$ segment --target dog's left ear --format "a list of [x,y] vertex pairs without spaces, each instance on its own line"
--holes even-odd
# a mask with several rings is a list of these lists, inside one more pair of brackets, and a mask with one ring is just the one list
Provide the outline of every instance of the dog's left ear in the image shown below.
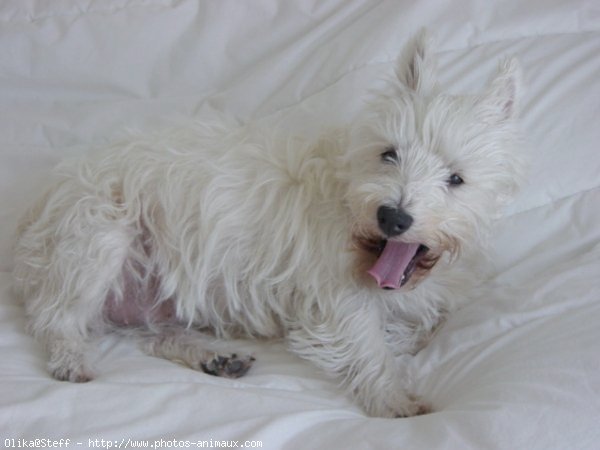
[[433,44],[433,39],[426,29],[422,29],[411,41],[405,48],[397,62],[395,71],[398,78],[403,85],[421,95],[426,95],[434,93],[437,87],[436,70],[437,62],[432,50]]
[[522,72],[518,61],[514,58],[509,58],[501,62],[497,75],[493,78],[479,103],[479,113],[482,120],[491,124],[496,124],[511,120],[516,118],[519,112],[519,100],[521,92],[522,80]]

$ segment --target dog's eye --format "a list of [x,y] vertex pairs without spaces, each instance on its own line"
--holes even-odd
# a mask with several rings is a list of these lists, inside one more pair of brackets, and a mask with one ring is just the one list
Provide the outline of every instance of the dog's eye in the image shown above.
[[454,173],[449,177],[447,181],[450,186],[456,186],[460,185],[464,183],[464,180],[458,174]]
[[388,147],[380,156],[382,162],[389,163],[396,163],[399,161],[399,157],[397,151],[394,147]]

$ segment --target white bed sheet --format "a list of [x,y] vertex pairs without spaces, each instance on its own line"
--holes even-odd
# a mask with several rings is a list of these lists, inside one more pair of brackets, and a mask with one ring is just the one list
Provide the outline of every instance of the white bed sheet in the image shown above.
[[[596,1],[398,1],[342,0],[262,1],[124,0],[6,0],[0,4],[0,418],[0,446],[14,443],[5,439],[70,438],[72,448],[104,443],[127,444],[127,439],[195,442],[205,440],[262,441],[262,448],[600,449],[600,151],[600,4]],[[415,390],[434,404],[436,413],[404,420],[368,419],[332,382],[307,363],[285,353],[280,343],[239,344],[256,353],[257,362],[247,377],[234,381],[213,378],[142,354],[131,344],[107,339],[95,360],[101,372],[94,382],[82,385],[54,382],[45,371],[45,354],[24,330],[23,310],[10,293],[11,245],[16,218],[38,192],[37,185],[58,160],[94,150],[124,134],[126,128],[151,129],[220,109],[245,119],[277,123],[297,132],[314,133],[325,120],[330,124],[344,123],[361,105],[361,97],[392,69],[392,62],[407,38],[423,25],[437,33],[441,81],[456,92],[480,89],[502,56],[515,55],[521,60],[526,80],[522,126],[530,145],[531,170],[526,188],[504,217],[492,246],[493,280],[482,299],[453,315],[432,342],[409,363]]]

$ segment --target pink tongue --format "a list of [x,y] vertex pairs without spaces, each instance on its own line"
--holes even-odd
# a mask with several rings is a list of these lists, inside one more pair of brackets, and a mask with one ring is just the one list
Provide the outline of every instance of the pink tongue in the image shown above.
[[392,241],[387,241],[383,251],[374,265],[368,272],[377,282],[379,287],[397,289],[401,286],[402,277],[407,267],[411,260],[415,255],[419,247],[419,244],[409,244]]

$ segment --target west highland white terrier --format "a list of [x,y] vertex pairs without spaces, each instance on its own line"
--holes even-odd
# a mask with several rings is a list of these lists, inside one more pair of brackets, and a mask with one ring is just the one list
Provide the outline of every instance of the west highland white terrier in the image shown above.
[[468,285],[474,277],[468,256],[480,248],[501,206],[516,192],[522,172],[521,144],[515,126],[520,80],[517,61],[506,60],[483,94],[458,96],[439,93],[429,38],[424,33],[414,38],[399,58],[394,75],[348,128],[327,132],[315,141],[287,136],[255,125],[233,126],[224,121],[204,122],[156,135],[136,137],[78,162],[61,165],[53,185],[21,221],[16,242],[14,275],[16,292],[24,299],[29,331],[49,350],[49,370],[56,379],[83,382],[94,378],[86,355],[102,335],[119,330],[133,330],[146,353],[178,361],[213,375],[236,377],[245,374],[254,360],[251,356],[221,353],[214,345],[215,338],[283,338],[289,350],[335,377],[369,415],[383,417],[411,416],[426,411],[422,402],[410,395],[402,368],[402,358],[418,351],[443,315],[469,297]]

